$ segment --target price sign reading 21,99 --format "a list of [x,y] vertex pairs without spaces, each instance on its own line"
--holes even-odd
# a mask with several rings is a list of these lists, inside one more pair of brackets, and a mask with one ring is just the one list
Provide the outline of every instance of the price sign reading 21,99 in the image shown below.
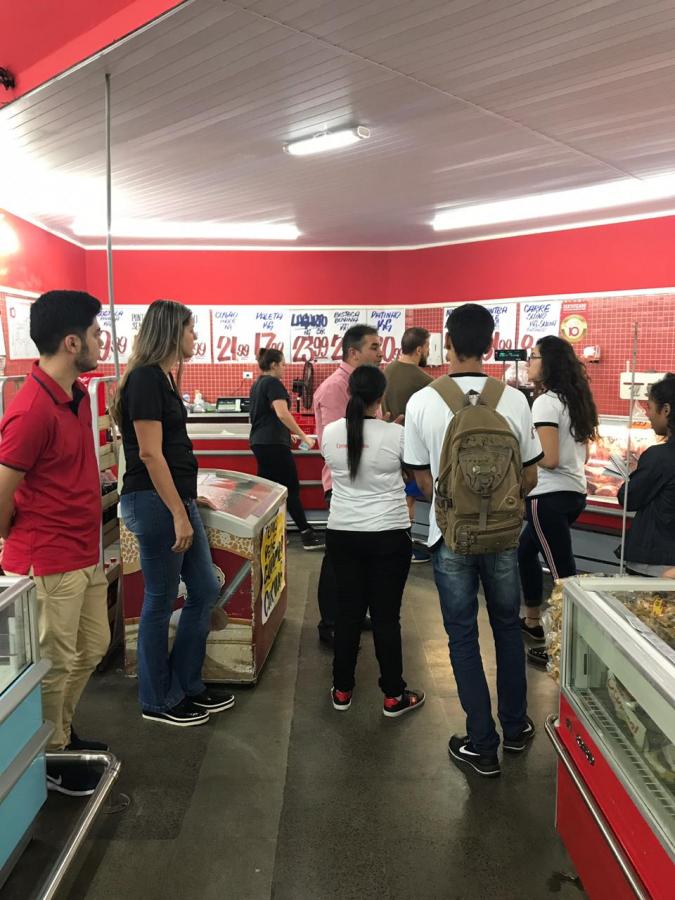
[[256,362],[258,353],[261,349],[276,348],[285,353],[288,345],[288,334],[290,315],[285,309],[259,309],[244,307],[217,307],[213,309],[212,322],[213,357],[215,363],[242,363],[247,364]]

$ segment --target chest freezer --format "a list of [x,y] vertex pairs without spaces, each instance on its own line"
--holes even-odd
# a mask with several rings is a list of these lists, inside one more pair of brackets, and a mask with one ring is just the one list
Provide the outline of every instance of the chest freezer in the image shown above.
[[[287,490],[284,486],[241,472],[200,470],[198,481],[198,495],[209,500],[213,507],[199,507],[207,535],[215,574],[221,586],[221,593],[212,612],[203,673],[205,682],[252,683],[257,681],[284,618],[287,606],[287,577],[285,520]],[[125,629],[125,670],[132,675],[136,673],[138,632],[144,589],[138,542],[122,523],[121,534]],[[172,641],[186,591],[185,585],[181,582],[170,627]]]

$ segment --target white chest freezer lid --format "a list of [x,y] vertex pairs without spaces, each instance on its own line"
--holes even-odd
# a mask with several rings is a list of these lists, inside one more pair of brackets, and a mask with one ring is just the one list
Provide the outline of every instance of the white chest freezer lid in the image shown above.
[[200,511],[206,524],[212,527],[219,528],[241,536],[251,536],[261,522],[269,520],[271,511],[275,510],[286,498],[287,490],[284,486],[255,476],[240,472],[219,470],[215,471],[200,470],[198,477],[198,495],[208,499],[215,505],[215,510],[204,508]]

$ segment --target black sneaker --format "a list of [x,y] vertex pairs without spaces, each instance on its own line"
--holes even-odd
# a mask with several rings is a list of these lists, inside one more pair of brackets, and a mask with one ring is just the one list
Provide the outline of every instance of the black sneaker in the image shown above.
[[325,549],[325,539],[319,536],[319,535],[312,527],[300,533],[304,549],[308,551],[321,550]]
[[159,722],[180,727],[188,727],[206,724],[209,719],[209,715],[208,711],[195,705],[191,701],[186,698],[174,707],[166,711],[158,712],[143,710],[142,717],[147,720]]
[[527,649],[527,661],[539,668],[546,669],[548,664],[549,658],[547,650],[541,647]]
[[503,747],[504,751],[515,753],[525,751],[528,742],[535,736],[536,730],[533,721],[528,717],[526,717],[526,724],[518,736],[511,739],[504,737],[503,742]]
[[91,768],[81,763],[77,764],[64,764],[48,763],[46,769],[47,790],[55,791],[71,797],[85,797],[93,794],[100,780],[101,775]]
[[533,626],[528,626],[526,623],[526,617],[521,617],[520,619],[521,631],[532,639],[538,641],[544,641],[545,637],[543,628],[541,625]]
[[408,712],[416,710],[424,704],[425,700],[425,695],[423,691],[418,691],[404,690],[400,698],[392,697],[385,697],[383,704],[383,715],[387,717],[398,717]]
[[351,705],[352,697],[352,691],[343,691],[333,688],[331,688],[331,695],[334,707],[336,710],[343,711],[349,709]]
[[217,713],[229,709],[235,705],[235,698],[233,694],[225,691],[220,691],[216,689],[209,689],[196,696],[192,696],[188,698],[195,706],[212,713]]
[[431,552],[425,547],[419,545],[413,544],[412,551],[411,564],[422,564],[430,562],[432,558]]
[[476,771],[480,775],[488,777],[495,777],[500,775],[500,766],[497,755],[483,755],[476,751],[467,736],[453,735],[450,739],[448,746],[448,753],[455,759],[468,765]]
[[70,742],[65,749],[71,751],[82,751],[109,752],[109,746],[103,742],[96,741],[80,738],[71,726],[71,738]]

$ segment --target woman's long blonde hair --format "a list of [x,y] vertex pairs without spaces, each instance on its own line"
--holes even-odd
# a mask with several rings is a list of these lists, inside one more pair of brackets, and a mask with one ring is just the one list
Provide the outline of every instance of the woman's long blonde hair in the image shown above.
[[121,427],[122,419],[121,399],[123,389],[131,372],[142,366],[160,365],[171,359],[177,361],[176,385],[180,391],[184,359],[183,361],[182,343],[184,330],[192,318],[192,311],[181,303],[170,300],[156,300],[149,306],[133,345],[133,349],[110,409],[111,414],[116,423]]

